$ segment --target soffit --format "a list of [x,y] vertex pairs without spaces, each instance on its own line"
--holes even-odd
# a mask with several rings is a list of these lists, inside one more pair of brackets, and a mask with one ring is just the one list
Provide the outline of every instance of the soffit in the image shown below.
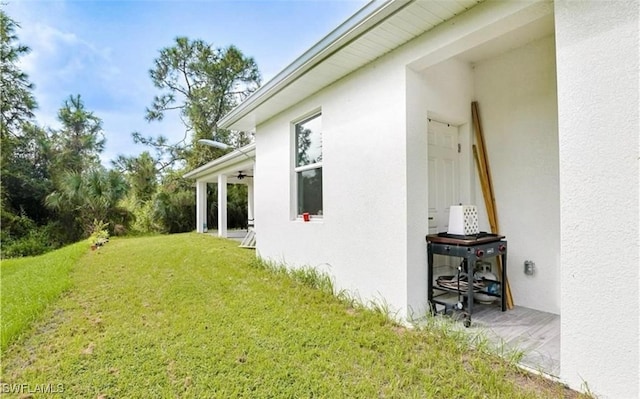
[[247,174],[253,170],[253,166],[255,162],[255,142],[243,147],[242,147],[211,161],[208,163],[186,173],[183,177],[206,181],[215,182],[218,175],[223,174],[233,178],[240,170]]
[[220,127],[249,131],[259,124],[345,76],[476,5],[483,0],[465,0],[405,1],[392,0],[373,2],[363,8],[366,14],[357,13],[304,54],[277,76],[253,94],[220,121]]

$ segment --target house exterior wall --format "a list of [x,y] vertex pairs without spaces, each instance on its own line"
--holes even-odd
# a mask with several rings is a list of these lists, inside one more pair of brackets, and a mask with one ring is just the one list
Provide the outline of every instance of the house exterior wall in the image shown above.
[[[545,4],[501,3],[482,4],[456,20],[397,49],[364,68],[344,78],[257,127],[256,213],[259,256],[296,266],[307,265],[324,269],[335,277],[338,289],[348,289],[365,301],[383,298],[402,317],[420,317],[426,310],[426,246],[424,238],[428,231],[427,116],[459,125],[464,153],[461,159],[461,201],[477,204],[482,209],[483,203],[474,186],[476,173],[471,151],[472,138],[470,104],[474,97],[476,74],[469,63],[451,58],[455,54],[469,48],[467,37],[481,43],[547,13]],[[292,214],[294,193],[272,187],[293,188],[291,123],[320,108],[323,114],[324,182],[324,220],[306,223],[294,219]],[[517,304],[558,311],[559,303],[544,305],[524,301]],[[549,87],[553,70],[545,70],[545,88]],[[548,66],[548,59],[532,62]]]
[[639,114],[639,5],[638,1],[590,2],[559,1],[555,3],[558,88],[560,175],[562,317],[561,322],[561,374],[563,379],[578,387],[585,381],[593,392],[603,398],[636,398],[640,397],[639,258]]
[[[399,317],[420,315],[426,300],[424,237],[427,229],[427,170],[426,119],[429,114],[461,124],[464,148],[471,149],[470,102],[478,99],[494,177],[501,229],[509,241],[510,278],[517,304],[562,314],[561,378],[577,389],[584,383],[601,397],[630,398],[640,397],[640,313],[639,148],[638,2],[621,0],[613,3],[593,1],[556,1],[555,6],[556,37],[543,39],[471,66],[452,57],[547,13],[548,2],[487,2],[355,72],[257,127],[256,212],[259,256],[292,266],[312,265],[333,275],[338,289],[346,289],[364,302],[383,299]],[[293,216],[292,123],[316,110],[323,110],[324,219],[304,223]],[[461,166],[469,181],[468,200],[483,208],[472,158],[468,155]],[[531,278],[522,275],[522,261],[531,259],[537,264],[537,275]]]
[[[366,303],[370,301],[384,302],[400,319],[406,316],[406,196],[404,186],[406,181],[404,107],[404,70],[390,59],[373,63],[258,126],[256,132],[256,146],[255,210],[258,255],[264,258],[294,266],[313,266],[334,276],[337,290],[347,289],[352,296]],[[305,222],[295,217],[295,201],[293,163],[293,140],[292,123],[316,110],[322,110],[323,178],[323,219]]]
[[[549,36],[495,57],[478,62],[474,67],[474,91],[478,106],[492,175],[500,232],[505,235],[509,243],[508,273],[515,304],[556,314],[560,314],[560,230],[558,142],[555,49],[553,36]],[[474,173],[476,203],[481,210],[481,220],[488,231],[488,223],[478,174]],[[524,260],[535,261],[535,275],[524,275]]]

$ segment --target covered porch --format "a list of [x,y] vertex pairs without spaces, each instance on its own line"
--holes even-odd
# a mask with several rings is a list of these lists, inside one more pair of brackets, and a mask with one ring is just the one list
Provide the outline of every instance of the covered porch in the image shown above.
[[[408,139],[427,152],[408,158],[417,183],[409,187],[409,195],[416,198],[427,187],[430,234],[447,231],[450,206],[457,203],[477,205],[482,231],[492,231],[474,154],[478,145],[470,105],[474,102],[480,105],[479,117],[489,158],[496,204],[500,219],[497,227],[509,243],[509,262],[508,277],[516,307],[505,312],[494,306],[474,305],[470,334],[482,333],[500,350],[517,352],[522,356],[519,363],[533,370],[555,377],[560,377],[561,299],[559,157],[558,105],[557,100],[555,31],[553,9],[541,3],[518,3],[512,2],[491,10],[487,15],[494,19],[486,25],[471,23],[472,16],[461,17],[457,28],[462,30],[464,23],[469,23],[467,32],[438,49],[430,40],[420,41],[408,52],[413,59],[408,63],[406,88],[414,129],[408,129]],[[455,274],[453,265],[440,260],[443,270],[437,274]],[[423,205],[416,202],[415,215],[424,215]],[[526,269],[527,263],[532,265],[531,272]]]
[[195,179],[196,183],[196,231],[200,233],[208,232],[207,217],[208,210],[207,195],[207,187],[209,183],[218,185],[217,198],[217,236],[229,238],[227,219],[228,208],[227,203],[227,184],[242,184],[247,186],[247,201],[248,231],[252,233],[254,222],[254,189],[253,180],[255,165],[255,143],[237,149],[185,174],[184,178]]

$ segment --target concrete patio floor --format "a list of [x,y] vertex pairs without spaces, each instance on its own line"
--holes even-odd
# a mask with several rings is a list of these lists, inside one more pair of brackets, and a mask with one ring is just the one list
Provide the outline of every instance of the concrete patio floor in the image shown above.
[[[227,238],[230,239],[238,241],[242,241],[244,237],[245,237],[247,233],[247,229],[229,229],[227,232]],[[208,229],[207,234],[218,237],[218,231],[216,230],[209,230]]]
[[520,364],[536,371],[555,377],[560,375],[560,316],[523,307],[517,306],[503,313],[498,306],[475,304],[470,332],[476,332],[483,331],[492,342],[497,345],[505,345],[507,349],[513,349],[524,352]]

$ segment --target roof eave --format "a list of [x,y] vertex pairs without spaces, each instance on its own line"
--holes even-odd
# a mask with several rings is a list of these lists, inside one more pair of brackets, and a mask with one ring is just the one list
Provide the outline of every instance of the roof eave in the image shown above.
[[242,147],[209,162],[208,163],[190,171],[183,175],[183,178],[197,178],[215,173],[218,169],[223,169],[234,163],[233,161],[243,161],[245,157],[255,160],[255,143],[250,144]]
[[387,18],[414,1],[415,0],[373,0],[362,8],[352,16],[309,49],[269,81],[227,114],[220,120],[218,125],[222,128],[230,129],[262,104],[300,77],[348,44]]

